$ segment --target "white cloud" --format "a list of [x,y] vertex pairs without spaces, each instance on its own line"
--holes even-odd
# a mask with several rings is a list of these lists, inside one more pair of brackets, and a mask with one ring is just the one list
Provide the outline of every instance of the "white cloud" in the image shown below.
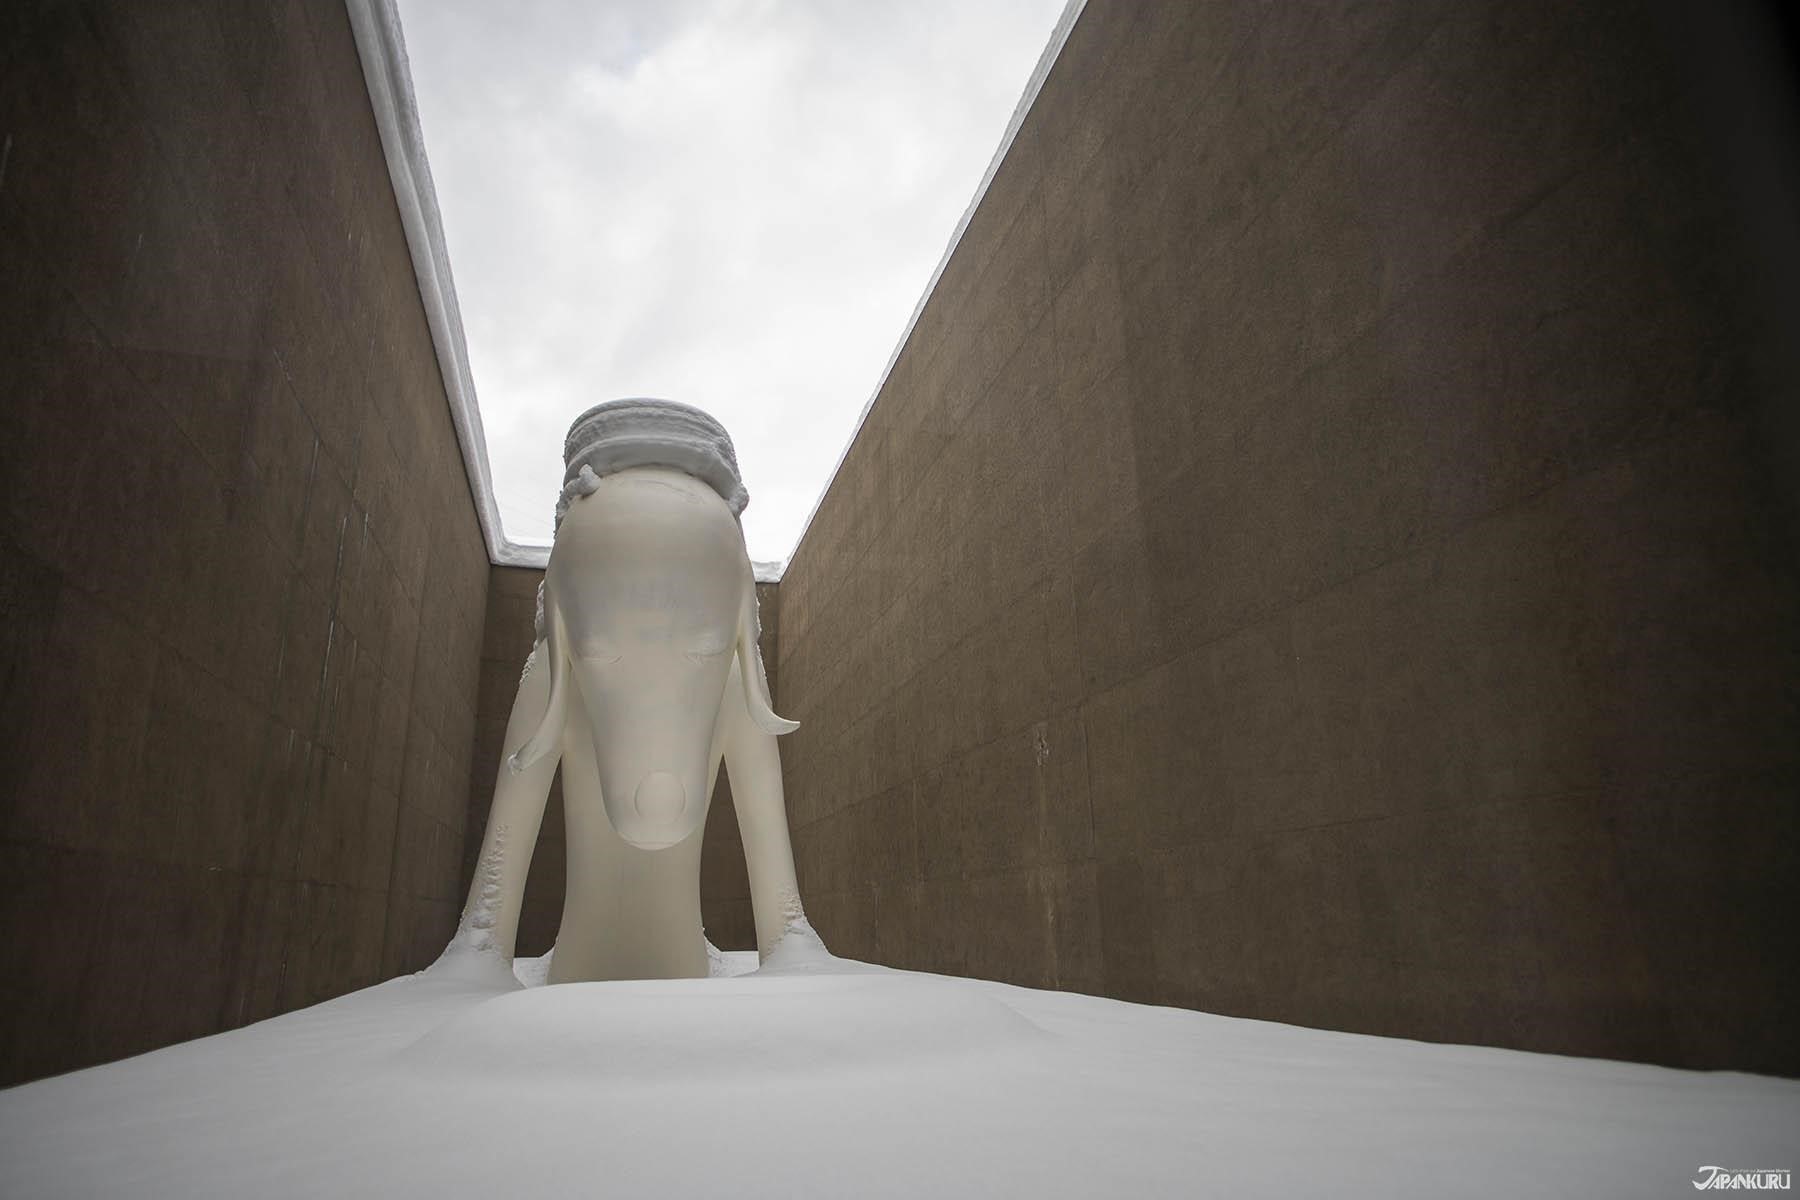
[[511,539],[548,541],[565,427],[585,406],[624,395],[658,395],[706,407],[733,433],[752,500],[743,522],[753,559],[787,556],[993,153],[1062,7],[1062,0],[773,3],[769,0],[609,3],[400,0],[422,123],[450,251],[504,528]]

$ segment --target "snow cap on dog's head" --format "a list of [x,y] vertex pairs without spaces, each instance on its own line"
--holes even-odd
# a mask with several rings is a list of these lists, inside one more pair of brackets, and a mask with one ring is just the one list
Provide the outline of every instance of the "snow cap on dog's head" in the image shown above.
[[716,419],[696,407],[654,398],[628,398],[606,402],[586,410],[572,424],[564,441],[565,479],[556,511],[557,526],[575,499],[592,493],[600,477],[633,467],[662,466],[680,470],[711,486],[726,502],[734,516],[740,516],[748,502],[730,436]]

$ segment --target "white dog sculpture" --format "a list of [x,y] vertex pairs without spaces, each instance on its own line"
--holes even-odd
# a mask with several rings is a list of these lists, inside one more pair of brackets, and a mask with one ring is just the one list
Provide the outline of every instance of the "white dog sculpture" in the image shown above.
[[720,761],[727,767],[747,861],[759,952],[764,961],[785,937],[819,947],[799,902],[775,737],[797,727],[773,713],[758,645],[757,601],[739,516],[747,502],[730,438],[712,417],[694,408],[661,400],[635,399],[599,404],[574,421],[565,444],[566,473],[553,548],[540,598],[537,636],[511,712],[488,825],[458,932],[434,971],[460,971],[513,958],[521,898],[556,765],[562,762],[568,857],[565,905],[549,973],[549,982],[706,976],[710,962],[700,916],[699,883],[703,828]]

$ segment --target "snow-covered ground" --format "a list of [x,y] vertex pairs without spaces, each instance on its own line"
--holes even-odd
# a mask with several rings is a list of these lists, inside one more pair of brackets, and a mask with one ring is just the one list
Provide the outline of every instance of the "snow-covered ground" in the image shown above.
[[[74,1197],[953,1196],[1517,1196],[1632,1197],[1690,1195],[1703,1167],[1792,1168],[1800,1145],[1800,1082],[1351,1035],[872,967],[828,957],[732,976],[754,962],[726,955],[710,980],[519,987],[504,977],[408,977],[240,1030],[0,1093],[0,1197]],[[520,963],[521,978],[541,977],[542,964]]]

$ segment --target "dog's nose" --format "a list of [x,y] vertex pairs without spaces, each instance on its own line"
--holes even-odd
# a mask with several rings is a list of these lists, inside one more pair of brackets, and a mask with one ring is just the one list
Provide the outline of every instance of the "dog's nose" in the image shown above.
[[645,776],[637,787],[634,798],[634,806],[641,817],[653,823],[665,825],[673,823],[680,817],[686,806],[686,793],[681,781],[670,772],[656,771]]

